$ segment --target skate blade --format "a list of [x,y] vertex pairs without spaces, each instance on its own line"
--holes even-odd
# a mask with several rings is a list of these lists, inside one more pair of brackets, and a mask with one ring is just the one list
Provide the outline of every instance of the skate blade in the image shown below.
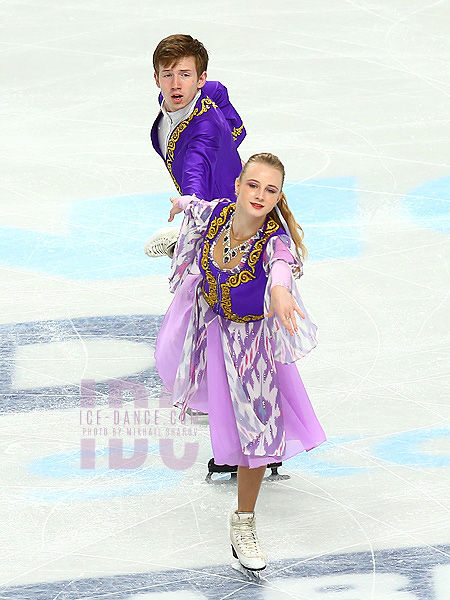
[[[205,478],[205,481],[210,484],[237,484],[237,473],[218,473],[214,472],[212,473],[208,473]],[[268,482],[273,482],[287,480],[291,478],[290,475],[282,474],[271,474],[262,480]]]
[[231,564],[232,568],[244,576],[247,580],[253,582],[260,583],[264,580],[261,577],[260,570],[254,571],[255,570],[250,570],[243,566],[238,560],[234,560]]
[[205,480],[208,484],[237,484],[237,473],[208,473]]
[[291,475],[275,473],[277,474],[272,474],[264,478],[264,481],[277,481],[286,480],[292,478],[289,476]]
[[261,571],[267,567],[265,566],[260,569],[251,569],[246,567],[239,561],[237,553],[235,549],[231,543],[231,548],[233,556],[236,560],[232,562],[231,566],[236,570],[243,574],[249,579],[253,581],[261,581]]

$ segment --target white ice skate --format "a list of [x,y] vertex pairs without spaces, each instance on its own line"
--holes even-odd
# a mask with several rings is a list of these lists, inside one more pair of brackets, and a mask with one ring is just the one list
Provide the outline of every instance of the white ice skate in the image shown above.
[[150,257],[155,257],[168,256],[172,259],[179,232],[179,227],[168,227],[159,230],[152,235],[146,243],[144,251]]
[[233,555],[238,560],[244,571],[244,574],[259,578],[259,571],[265,569],[267,564],[266,557],[260,545],[256,531],[255,512],[233,512],[230,518],[230,537]]

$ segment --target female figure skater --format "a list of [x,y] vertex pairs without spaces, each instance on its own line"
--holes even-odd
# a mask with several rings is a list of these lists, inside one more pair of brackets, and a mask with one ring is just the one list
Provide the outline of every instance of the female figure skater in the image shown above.
[[[173,199],[169,220],[184,210],[184,218],[172,261],[170,288],[175,296],[166,314],[157,338],[155,356],[157,369],[165,387],[171,392],[174,405],[181,408],[180,420],[188,407],[208,413],[214,461],[218,464],[238,465],[238,509],[230,516],[230,536],[233,554],[247,570],[257,571],[265,568],[267,563],[256,533],[254,508],[267,463],[284,461],[302,451],[309,451],[326,440],[294,363],[317,346],[316,327],[307,314],[293,279],[302,275],[302,261],[306,256],[302,230],[293,217],[283,192],[284,168],[277,156],[267,153],[255,154],[248,160],[235,183],[237,201],[226,199],[205,201],[189,195]],[[199,270],[189,268],[198,262]]]

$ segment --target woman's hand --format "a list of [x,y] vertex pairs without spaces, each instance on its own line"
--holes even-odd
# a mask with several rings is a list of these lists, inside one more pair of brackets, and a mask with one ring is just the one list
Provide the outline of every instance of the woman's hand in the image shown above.
[[283,324],[293,336],[298,329],[295,315],[296,311],[304,320],[305,316],[304,313],[299,308],[297,303],[287,288],[281,285],[275,285],[271,291],[271,301],[269,311],[265,316],[269,317],[273,316],[276,312]]
[[178,207],[178,200],[182,197],[178,197],[176,198],[170,197],[170,201],[171,201],[173,205],[170,211],[170,215],[168,220],[169,222],[173,221],[175,215],[180,213],[184,210]]

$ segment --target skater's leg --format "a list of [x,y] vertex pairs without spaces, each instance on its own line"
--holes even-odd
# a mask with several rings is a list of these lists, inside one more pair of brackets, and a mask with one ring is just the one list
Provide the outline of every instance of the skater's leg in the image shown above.
[[259,492],[266,468],[265,464],[262,467],[252,468],[240,466],[238,468],[238,512],[253,512]]
[[172,259],[174,250],[179,233],[179,227],[167,227],[159,230],[152,235],[146,243],[144,250],[148,256],[153,257],[167,256]]
[[238,466],[238,510],[233,513],[230,518],[230,536],[233,554],[244,568],[252,572],[256,572],[265,568],[267,563],[266,557],[261,547],[257,536],[254,509],[266,467],[265,465],[251,469],[248,467]]

